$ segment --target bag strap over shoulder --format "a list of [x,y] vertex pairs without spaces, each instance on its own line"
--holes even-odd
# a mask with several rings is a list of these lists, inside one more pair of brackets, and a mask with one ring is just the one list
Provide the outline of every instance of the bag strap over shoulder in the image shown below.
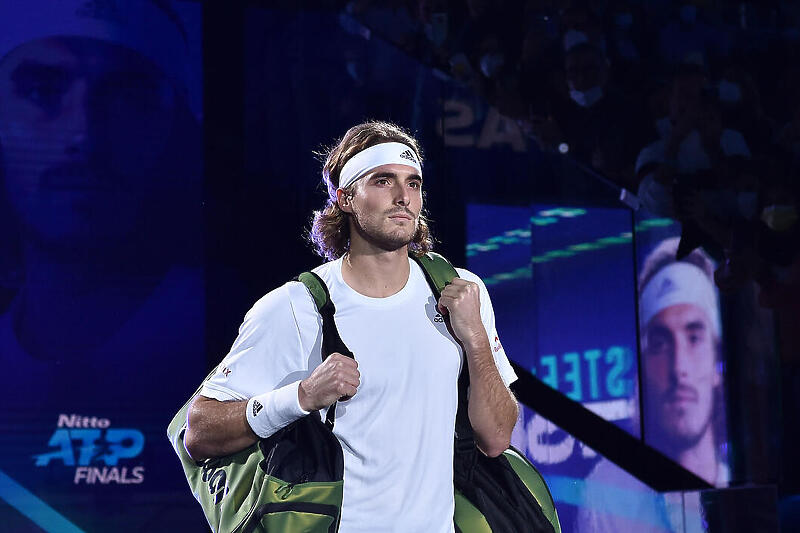
[[421,267],[425,275],[427,281],[437,300],[441,297],[441,292],[454,278],[459,277],[457,272],[451,263],[440,254],[433,252],[428,252],[420,257],[411,255],[412,259]]
[[[441,292],[454,278],[459,277],[457,272],[451,263],[443,256],[434,252],[429,252],[419,257],[411,255],[412,259],[422,268],[428,283],[437,301],[441,296]],[[474,447],[474,433],[468,415],[468,401],[469,375],[466,362],[464,362],[458,379],[458,407],[456,417],[456,445],[459,449],[470,450]]]
[[[322,318],[322,358],[323,362],[330,354],[337,352],[351,358],[355,357],[342,340],[335,323],[334,317],[336,310],[325,282],[315,273],[310,271],[299,274],[295,279],[305,285],[309,291]],[[334,426],[336,406],[336,401],[328,409],[325,424],[332,430]]]
[[[306,285],[323,320],[322,360],[332,353],[338,352],[349,357],[355,357],[341,339],[334,320],[335,308],[326,285],[318,275],[311,271],[302,273],[294,279]],[[429,285],[437,301],[441,297],[441,292],[458,274],[452,264],[443,256],[434,252],[428,252],[421,256],[410,256],[422,269]],[[456,420],[456,445],[468,449],[474,446],[473,432],[468,416],[467,404],[469,383],[469,377],[466,364],[462,364],[462,368],[458,382],[459,399]],[[334,425],[336,402],[328,408],[326,424],[331,430]]]

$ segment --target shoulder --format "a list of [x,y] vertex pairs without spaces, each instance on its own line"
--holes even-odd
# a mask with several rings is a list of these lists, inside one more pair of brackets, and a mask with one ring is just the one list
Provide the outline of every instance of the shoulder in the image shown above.
[[482,279],[477,275],[466,269],[457,267],[456,270],[458,274],[461,278],[471,282],[477,283],[482,289],[484,291],[486,290],[485,285]]
[[246,318],[262,317],[276,313],[284,312],[290,308],[294,300],[302,300],[304,288],[301,283],[290,281],[275,289],[269,292],[256,301],[247,313]]
[[464,268],[456,268],[457,272],[462,279],[475,283],[478,285],[480,292],[480,296],[482,305],[491,305],[490,296],[487,288],[484,282],[479,276]]
[[305,286],[297,281],[289,281],[260,298],[250,309],[244,317],[243,327],[252,324],[262,323],[267,321],[273,324],[278,323],[296,322],[299,315],[316,314],[316,308],[313,299]]
[[[284,312],[293,307],[301,307],[314,306],[314,302],[307,288],[299,281],[291,280],[260,298],[249,311],[247,315],[261,316],[277,312]],[[317,275],[330,287],[334,274],[334,267],[339,260],[328,262],[311,269]]]
[[329,289],[334,283],[336,279],[336,273],[341,271],[341,258],[327,262],[312,269],[311,271],[319,276]]

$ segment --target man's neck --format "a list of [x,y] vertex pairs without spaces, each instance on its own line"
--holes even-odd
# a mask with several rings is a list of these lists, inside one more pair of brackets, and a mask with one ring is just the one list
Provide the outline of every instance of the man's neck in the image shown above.
[[351,249],[344,257],[342,263],[342,276],[347,285],[365,296],[377,298],[387,297],[397,293],[407,284],[410,271],[407,246],[394,251],[358,249]]
[[718,465],[712,428],[710,426],[698,443],[693,447],[685,450],[680,453],[676,459],[683,466],[711,484],[715,484],[718,476]]

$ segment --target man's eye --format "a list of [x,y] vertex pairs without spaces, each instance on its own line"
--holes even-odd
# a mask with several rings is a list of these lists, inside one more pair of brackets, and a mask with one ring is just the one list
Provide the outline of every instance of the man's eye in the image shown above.
[[19,86],[16,91],[19,96],[28,100],[38,106],[48,111],[54,111],[60,104],[66,88],[61,83],[51,83],[40,81],[38,82],[30,82]]
[[410,186],[415,189],[417,189],[421,188],[421,183],[417,181],[414,181],[410,183]]
[[647,343],[646,352],[653,354],[658,354],[666,350],[668,341],[664,335],[655,334],[648,336]]

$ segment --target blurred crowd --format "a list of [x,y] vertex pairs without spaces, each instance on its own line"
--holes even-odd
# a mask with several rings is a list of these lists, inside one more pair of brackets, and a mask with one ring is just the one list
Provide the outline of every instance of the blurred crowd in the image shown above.
[[683,223],[679,258],[701,246],[720,261],[714,278],[722,291],[733,291],[752,279],[760,283],[762,305],[779,307],[782,299],[800,302],[800,260],[798,256],[798,190],[800,179],[800,5],[780,0],[749,2],[702,0],[527,0],[351,0],[342,12],[436,69],[439,74],[474,90],[505,116],[515,119],[541,150],[567,157],[635,195],[636,203],[654,215],[672,217]]

